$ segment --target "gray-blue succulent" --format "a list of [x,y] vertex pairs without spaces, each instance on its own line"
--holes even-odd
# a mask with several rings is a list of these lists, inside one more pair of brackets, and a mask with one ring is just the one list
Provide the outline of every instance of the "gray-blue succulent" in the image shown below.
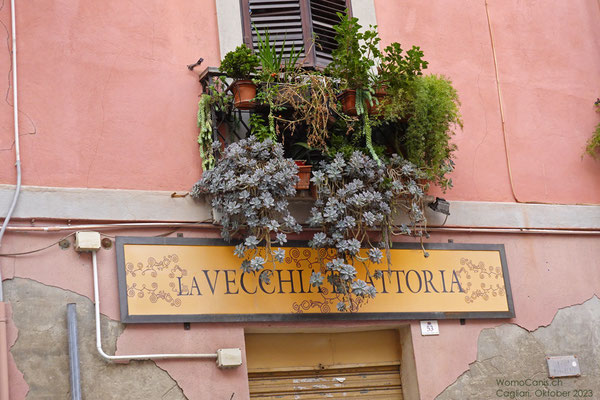
[[[378,264],[382,262],[384,255],[381,248],[389,249],[391,245],[391,236],[396,233],[419,235],[424,227],[423,200],[424,194],[423,185],[418,181],[426,175],[409,162],[396,155],[392,156],[387,165],[380,164],[365,154],[357,151],[347,160],[340,154],[336,154],[332,160],[321,162],[317,171],[313,172],[312,182],[317,188],[318,196],[308,221],[311,226],[320,228],[320,232],[315,233],[309,245],[315,249],[334,248],[338,258],[326,264],[327,280],[344,300],[338,304],[338,309],[355,310],[357,302],[353,301],[353,297],[372,298],[377,294],[372,279],[382,279],[381,271],[370,274],[369,263]],[[395,227],[394,220],[401,213],[407,214],[412,224]],[[364,265],[366,274],[371,277],[368,283],[357,278],[356,265]],[[372,242],[373,231],[381,231],[381,242]],[[360,248],[366,248],[364,253]]]
[[[281,249],[271,250],[272,234],[279,245],[287,243],[287,233],[300,231],[301,227],[291,215],[289,211],[287,198],[296,195],[295,185],[298,180],[297,172],[298,168],[292,160],[285,157],[282,145],[268,139],[261,142],[252,136],[225,147],[220,158],[213,169],[205,171],[201,179],[194,186],[191,192],[192,196],[197,198],[207,196],[211,199],[211,206],[222,215],[220,222],[222,226],[221,235],[225,240],[238,239],[243,241],[235,247],[234,253],[241,258],[250,258],[242,262],[242,268],[245,272],[258,271],[264,268],[265,263],[269,261],[284,261],[285,251]],[[215,151],[220,150],[221,144],[217,142],[212,145]],[[268,274],[262,273],[261,279],[269,279]]]

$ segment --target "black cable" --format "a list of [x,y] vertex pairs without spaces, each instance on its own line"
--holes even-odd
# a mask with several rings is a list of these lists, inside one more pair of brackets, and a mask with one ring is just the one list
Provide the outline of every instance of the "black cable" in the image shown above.
[[72,233],[68,235],[55,242],[54,242],[49,245],[42,248],[37,249],[23,252],[13,253],[2,253],[1,252],[0,257],[11,257],[16,256],[27,255],[42,251],[47,249],[57,244],[75,234],[76,233]]

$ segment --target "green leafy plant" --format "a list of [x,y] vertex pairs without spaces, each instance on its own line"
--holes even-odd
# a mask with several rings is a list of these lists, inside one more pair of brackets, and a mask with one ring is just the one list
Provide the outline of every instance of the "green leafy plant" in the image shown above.
[[207,88],[207,94],[212,98],[210,103],[214,110],[219,113],[227,113],[231,108],[233,104],[233,97],[228,90],[228,84],[226,76],[221,75],[216,78]]
[[339,80],[341,89],[355,89],[355,110],[362,123],[361,132],[365,139],[364,143],[372,157],[380,164],[382,164],[372,144],[372,125],[368,113],[369,108],[378,102],[373,100],[374,90],[373,84],[374,77],[373,70],[382,56],[378,46],[380,40],[375,26],[371,26],[366,31],[361,31],[362,26],[358,23],[358,18],[348,16],[347,11],[345,14],[339,13],[340,23],[334,27],[336,34],[335,39],[338,47],[332,52],[332,61],[325,70],[326,73]]
[[396,122],[401,121],[407,117],[408,101],[406,94],[409,85],[415,78],[422,75],[422,70],[427,68],[428,62],[423,60],[424,53],[418,46],[414,46],[405,53],[402,48],[400,43],[395,42],[385,47],[381,62],[378,68],[378,74],[374,78],[375,93],[384,95],[378,97],[378,108],[380,112],[381,119],[387,122]]
[[286,55],[286,40],[284,39],[279,49],[272,43],[268,29],[265,29],[263,35],[260,34],[259,30],[253,27],[258,39],[257,46],[257,55],[260,61],[260,65],[261,69],[259,77],[261,82],[283,81],[287,81],[288,76],[297,68],[297,64],[302,51],[296,51],[295,46],[292,44]]
[[382,56],[378,46],[380,39],[378,36],[375,26],[370,26],[370,29],[361,32],[362,26],[358,23],[358,19],[354,17],[350,17],[347,13],[337,13],[340,20],[339,24],[333,27],[336,32],[335,39],[338,47],[332,52],[332,62],[325,68],[325,73],[340,80],[341,89],[367,89],[370,87],[371,69],[376,66],[377,61]]
[[403,50],[400,43],[394,42],[387,46],[384,50],[381,62],[378,68],[378,75],[376,79],[378,85],[391,89],[402,88],[406,86],[408,82],[412,81],[416,77],[422,75],[422,71],[428,67],[428,62],[423,60],[424,53],[418,46],[414,46],[404,54]]
[[258,57],[251,52],[253,51],[246,46],[243,43],[234,50],[227,53],[221,62],[219,70],[229,77],[235,79],[250,79],[256,71],[260,63]]
[[459,109],[460,104],[457,93],[448,79],[442,76],[430,75],[415,77],[408,90],[409,103],[407,112],[408,116],[407,125],[403,140],[406,159],[423,169],[427,174],[427,178],[444,189],[452,186],[451,179],[445,176],[454,169],[453,156],[456,146],[450,141],[456,127],[463,127]]
[[264,119],[260,114],[252,114],[250,117],[249,122],[251,134],[258,140],[261,141],[270,140],[274,142],[276,141],[276,137],[273,133]]
[[[599,157],[598,153],[598,149],[600,149],[600,122],[596,127],[593,135],[589,139],[587,143],[586,150],[587,154],[594,158],[598,158]],[[594,104],[596,108],[596,112],[600,113],[600,98],[598,98]]]
[[285,43],[285,39],[279,49],[272,42],[267,28],[264,32],[264,36],[254,27],[255,32],[258,40],[257,47],[257,55],[260,61],[260,73],[255,81],[259,86],[259,91],[256,98],[262,103],[268,105],[268,127],[270,131],[270,136],[275,140],[277,136],[277,131],[275,123],[275,114],[283,108],[273,100],[278,96],[280,86],[280,82],[285,82],[296,68],[296,64],[300,55],[292,44],[289,54],[286,54]]

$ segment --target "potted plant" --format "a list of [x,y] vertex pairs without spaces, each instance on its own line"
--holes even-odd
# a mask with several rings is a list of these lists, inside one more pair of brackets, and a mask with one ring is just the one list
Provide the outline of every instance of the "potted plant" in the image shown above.
[[306,163],[306,160],[294,160],[298,168],[298,181],[295,187],[298,190],[306,190],[310,188],[310,184],[312,165]]
[[274,100],[278,95],[280,86],[285,84],[294,74],[301,51],[296,51],[293,43],[286,55],[286,43],[284,39],[279,49],[271,41],[268,29],[264,30],[263,35],[259,32],[257,28],[253,27],[258,39],[257,46],[257,56],[260,62],[260,70],[255,81],[258,85],[259,89],[257,99],[268,107],[268,125],[272,136],[276,138],[275,116],[278,112],[283,110],[285,106],[275,102]]
[[298,143],[305,143],[305,149],[310,149],[314,152],[327,152],[332,123],[340,119],[350,119],[340,111],[335,100],[337,92],[333,79],[317,71],[307,71],[297,70],[289,81],[279,87],[277,95],[273,98],[273,102],[277,109],[282,109],[286,111],[276,113],[275,118],[283,134],[282,140],[294,145]]
[[[249,121],[251,132],[254,138],[261,142],[267,140],[275,142],[277,138],[272,133],[264,119],[260,114],[252,114]],[[306,160],[293,160],[297,168],[297,180],[294,186],[296,190],[302,190],[309,189],[312,165],[306,164]]]
[[[462,126],[457,92],[446,77],[433,75],[422,76],[427,64],[420,49],[416,46],[405,52],[398,43],[393,43],[382,52],[377,49],[379,39],[374,27],[361,34],[357,19],[339,14],[341,21],[336,29],[339,46],[330,65],[324,72],[303,70],[284,62],[283,49],[272,46],[267,31],[258,35],[261,68],[254,71],[255,81],[261,83],[254,100],[262,105],[249,117],[250,137],[226,146],[221,157],[217,157],[221,144],[214,144],[210,168],[193,188],[193,197],[208,196],[214,209],[221,215],[222,238],[240,240],[235,251],[242,259],[243,271],[260,271],[260,279],[269,279],[272,272],[263,269],[269,261],[274,267],[286,254],[274,246],[287,240],[286,233],[300,231],[300,227],[289,213],[287,198],[307,187],[306,180],[296,175],[305,166],[284,156],[284,150],[299,160],[308,160],[306,176],[316,191],[316,200],[308,223],[318,230],[309,243],[322,254],[335,254],[334,260],[323,260],[322,269],[311,276],[311,285],[320,286],[326,278],[340,296],[339,310],[353,311],[376,295],[372,280],[382,278],[381,269],[373,266],[381,263],[394,235],[412,235],[422,240],[425,235],[424,194],[431,181],[444,189],[452,184],[448,176],[454,166],[452,159],[455,146],[451,141],[453,130]],[[205,154],[210,132],[208,117],[215,104],[227,103],[202,97],[198,120]],[[341,112],[335,99],[339,88],[355,90],[354,116]],[[232,56],[223,62],[228,74],[234,76]],[[239,58],[250,57],[250,49],[239,47]],[[398,215],[408,216],[409,224],[398,224]],[[365,268],[366,279],[357,279],[359,268]]]
[[339,80],[342,91],[339,97],[344,111],[349,115],[359,115],[366,111],[367,104],[372,102],[373,90],[370,84],[372,74],[371,70],[375,67],[381,55],[378,45],[380,39],[374,26],[370,26],[370,29],[361,32],[362,26],[358,23],[358,19],[342,13],[337,13],[341,23],[333,27],[336,32],[335,39],[338,47],[332,52],[332,60],[325,70],[325,73]]
[[381,61],[378,67],[378,73],[374,77],[373,82],[376,100],[372,108],[371,113],[385,119],[398,121],[406,118],[406,90],[411,81],[417,77],[422,75],[422,70],[427,68],[428,62],[423,60],[424,53],[418,46],[414,46],[404,54],[401,43],[395,42],[387,46],[382,53]]
[[256,85],[251,79],[259,65],[259,60],[246,45],[242,44],[234,50],[227,53],[221,62],[220,71],[225,74],[230,78],[235,80],[229,87],[233,94],[235,107],[245,110],[254,108],[254,102],[253,100],[256,96]]
[[408,103],[406,112],[407,116],[406,126],[402,140],[402,148],[405,158],[414,163],[426,172],[429,180],[444,189],[452,186],[452,180],[446,175],[454,170],[453,154],[457,146],[450,141],[457,127],[463,128],[459,108],[460,104],[457,93],[449,80],[443,76],[433,75],[416,77],[410,84],[407,90]]
[[336,34],[335,39],[338,47],[332,52],[332,61],[324,71],[339,81],[342,91],[339,97],[344,113],[353,116],[358,116],[361,124],[360,133],[364,138],[364,142],[372,158],[381,165],[381,162],[372,144],[372,125],[368,112],[369,108],[373,106],[374,102],[373,98],[374,90],[372,83],[374,75],[373,71],[382,56],[378,46],[380,39],[377,34],[376,27],[372,26],[363,32],[357,18],[351,17],[346,14],[338,13],[341,22],[334,27]]
[[[243,259],[241,266],[245,272],[260,271],[260,279],[268,281],[272,273],[271,270],[262,271],[266,263],[271,263],[275,269],[275,261],[282,262],[286,253],[282,248],[274,249],[274,244],[284,244],[287,240],[287,233],[300,232],[301,228],[289,212],[287,198],[293,196],[296,191],[294,187],[298,179],[296,165],[292,160],[284,157],[282,145],[269,140],[259,141],[254,135],[225,147],[221,158],[217,160],[213,169],[204,172],[203,176],[193,187],[191,195],[196,198],[208,196],[212,206],[221,216],[219,223],[222,225],[221,236],[228,241],[235,239],[240,241],[234,253]],[[222,145],[218,142],[214,142],[216,149]]]

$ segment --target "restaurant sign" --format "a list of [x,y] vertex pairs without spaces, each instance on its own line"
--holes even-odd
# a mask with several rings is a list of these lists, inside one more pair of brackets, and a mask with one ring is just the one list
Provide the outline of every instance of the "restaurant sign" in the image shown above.
[[290,242],[286,248],[286,261],[276,264],[271,280],[261,280],[258,273],[245,273],[240,268],[241,260],[233,254],[233,245],[215,239],[134,237],[116,237],[121,320],[128,323],[174,322],[302,321],[331,320],[386,320],[409,319],[482,318],[512,318],[514,313],[504,246],[491,244],[424,244],[428,258],[419,243],[396,243],[390,251],[391,268],[385,263],[367,266],[373,276],[376,269],[383,272],[382,279],[371,279],[365,272],[365,265],[357,266],[358,278],[374,285],[377,291],[376,298],[360,299],[353,311],[339,312],[336,307],[341,298],[326,281],[320,289],[311,286],[309,280],[312,272],[324,271],[322,266],[327,257],[308,247],[306,242]]

